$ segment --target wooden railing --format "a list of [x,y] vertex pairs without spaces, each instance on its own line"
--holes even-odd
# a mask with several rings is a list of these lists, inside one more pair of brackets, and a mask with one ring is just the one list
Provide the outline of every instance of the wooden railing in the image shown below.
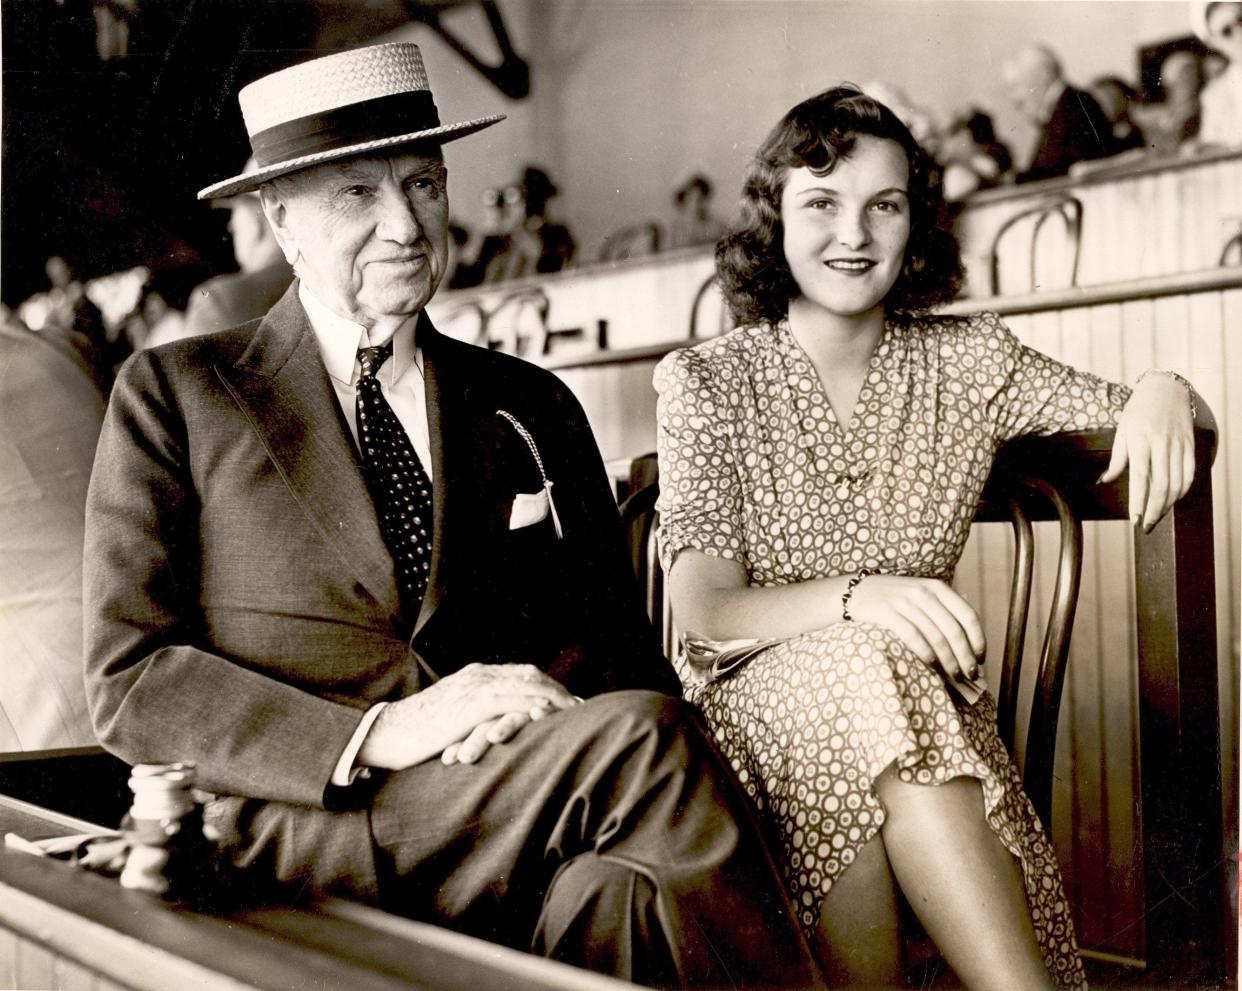
[[[970,296],[1084,287],[1189,273],[1216,267],[1227,244],[1242,230],[1242,154],[1235,152],[1193,157],[1104,163],[1085,175],[979,192],[969,200],[958,222]],[[529,310],[506,303],[534,290],[546,294],[548,328],[584,328],[582,337],[557,341],[551,355],[557,360],[595,352],[602,325],[608,348],[622,351],[688,339],[693,321],[698,337],[712,337],[722,326],[723,304],[717,289],[699,294],[715,270],[710,245],[622,261],[592,265],[555,274],[437,295],[429,308],[438,325],[449,334],[468,340],[483,340],[538,360],[541,334]],[[1002,231],[1004,235],[993,258],[993,247]]]
[[[151,895],[122,889],[117,881],[53,860],[5,850],[0,851],[0,988],[69,991],[120,991],[124,989],[224,991],[265,988],[366,991],[483,991],[497,987],[517,991],[618,991],[631,985],[433,926],[400,918],[355,903],[328,899],[296,905],[246,904],[210,912],[167,905]],[[113,760],[100,752],[79,751],[8,758],[0,765],[0,831],[33,840],[94,829],[94,824],[3,794],[11,788],[29,796],[30,787],[51,789],[60,805],[82,788],[85,774],[93,774],[95,788],[116,794],[125,787]]]

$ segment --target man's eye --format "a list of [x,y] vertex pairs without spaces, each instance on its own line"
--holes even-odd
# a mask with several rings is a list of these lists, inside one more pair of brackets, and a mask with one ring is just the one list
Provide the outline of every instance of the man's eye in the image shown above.
[[369,194],[369,187],[360,184],[356,184],[345,187],[342,191],[343,195],[350,198],[359,198]]

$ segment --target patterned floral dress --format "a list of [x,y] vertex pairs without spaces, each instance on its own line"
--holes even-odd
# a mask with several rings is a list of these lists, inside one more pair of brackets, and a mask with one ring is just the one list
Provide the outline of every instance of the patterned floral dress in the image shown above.
[[[847,429],[838,424],[816,373],[786,324],[745,328],[666,357],[657,368],[662,562],[668,569],[681,549],[690,548],[743,563],[752,586],[774,586],[869,570],[951,580],[998,444],[1018,435],[1113,425],[1130,391],[1065,366],[1022,345],[993,313],[964,318],[936,317],[885,325]],[[987,693],[973,707],[954,701],[941,677],[886,630],[869,624],[842,622],[773,646],[722,679],[705,685],[683,664],[680,670],[689,698],[699,705],[753,801],[778,827],[788,888],[805,927],[814,928],[824,895],[884,822],[871,782],[892,764],[903,781],[932,785],[963,775],[981,781],[989,825],[1021,864],[1036,934],[1052,977],[1064,988],[1085,984],[1058,864],[996,730],[996,705]]]

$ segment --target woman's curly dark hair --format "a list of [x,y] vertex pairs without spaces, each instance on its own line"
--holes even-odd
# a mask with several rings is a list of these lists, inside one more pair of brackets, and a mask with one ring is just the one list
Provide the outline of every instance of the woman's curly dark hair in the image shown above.
[[902,269],[884,304],[889,316],[914,316],[955,297],[963,278],[958,244],[951,228],[936,165],[892,111],[852,86],[838,86],[802,102],[789,111],[760,146],[744,181],[739,222],[719,241],[716,250],[717,277],[732,317],[740,325],[779,321],[787,315],[789,302],[800,293],[783,252],[783,229],[780,205],[789,169],[805,167],[820,175],[830,173],[840,158],[848,157],[859,134],[896,141],[904,149],[909,167],[908,195],[911,206],[911,231]]

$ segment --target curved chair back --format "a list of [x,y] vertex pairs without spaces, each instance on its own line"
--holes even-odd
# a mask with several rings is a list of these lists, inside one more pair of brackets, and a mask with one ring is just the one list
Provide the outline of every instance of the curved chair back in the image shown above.
[[[1023,661],[1031,607],[1035,549],[1032,515],[1038,499],[1051,506],[1059,528],[1059,548],[1055,581],[1041,650],[1038,654],[1022,770],[1025,789],[1047,832],[1051,834],[1053,769],[1061,702],[1068,663],[1070,640],[1081,580],[1083,549],[1082,523],[1063,493],[1050,480],[1017,469],[993,473],[984,500],[1003,507],[1014,531],[1015,551],[1005,643],[997,701],[999,733],[1008,750],[1014,755]],[[664,578],[657,551],[659,519],[655,508],[660,488],[654,454],[648,454],[634,460],[631,471],[631,496],[621,504],[620,513],[629,538],[632,563],[643,590],[649,617],[662,631],[666,656],[672,657],[677,647],[671,613],[664,596]]]
[[1078,198],[1068,194],[1063,194],[1043,200],[1009,217],[997,231],[992,240],[988,253],[990,278],[989,289],[992,296],[1001,293],[1000,278],[1000,255],[1001,243],[1006,234],[1022,221],[1034,217],[1030,235],[1028,289],[1033,292],[1038,288],[1038,248],[1040,235],[1049,219],[1058,216],[1062,221],[1070,246],[1070,262],[1069,283],[1071,287],[1076,285],[1082,234],[1083,204]]

